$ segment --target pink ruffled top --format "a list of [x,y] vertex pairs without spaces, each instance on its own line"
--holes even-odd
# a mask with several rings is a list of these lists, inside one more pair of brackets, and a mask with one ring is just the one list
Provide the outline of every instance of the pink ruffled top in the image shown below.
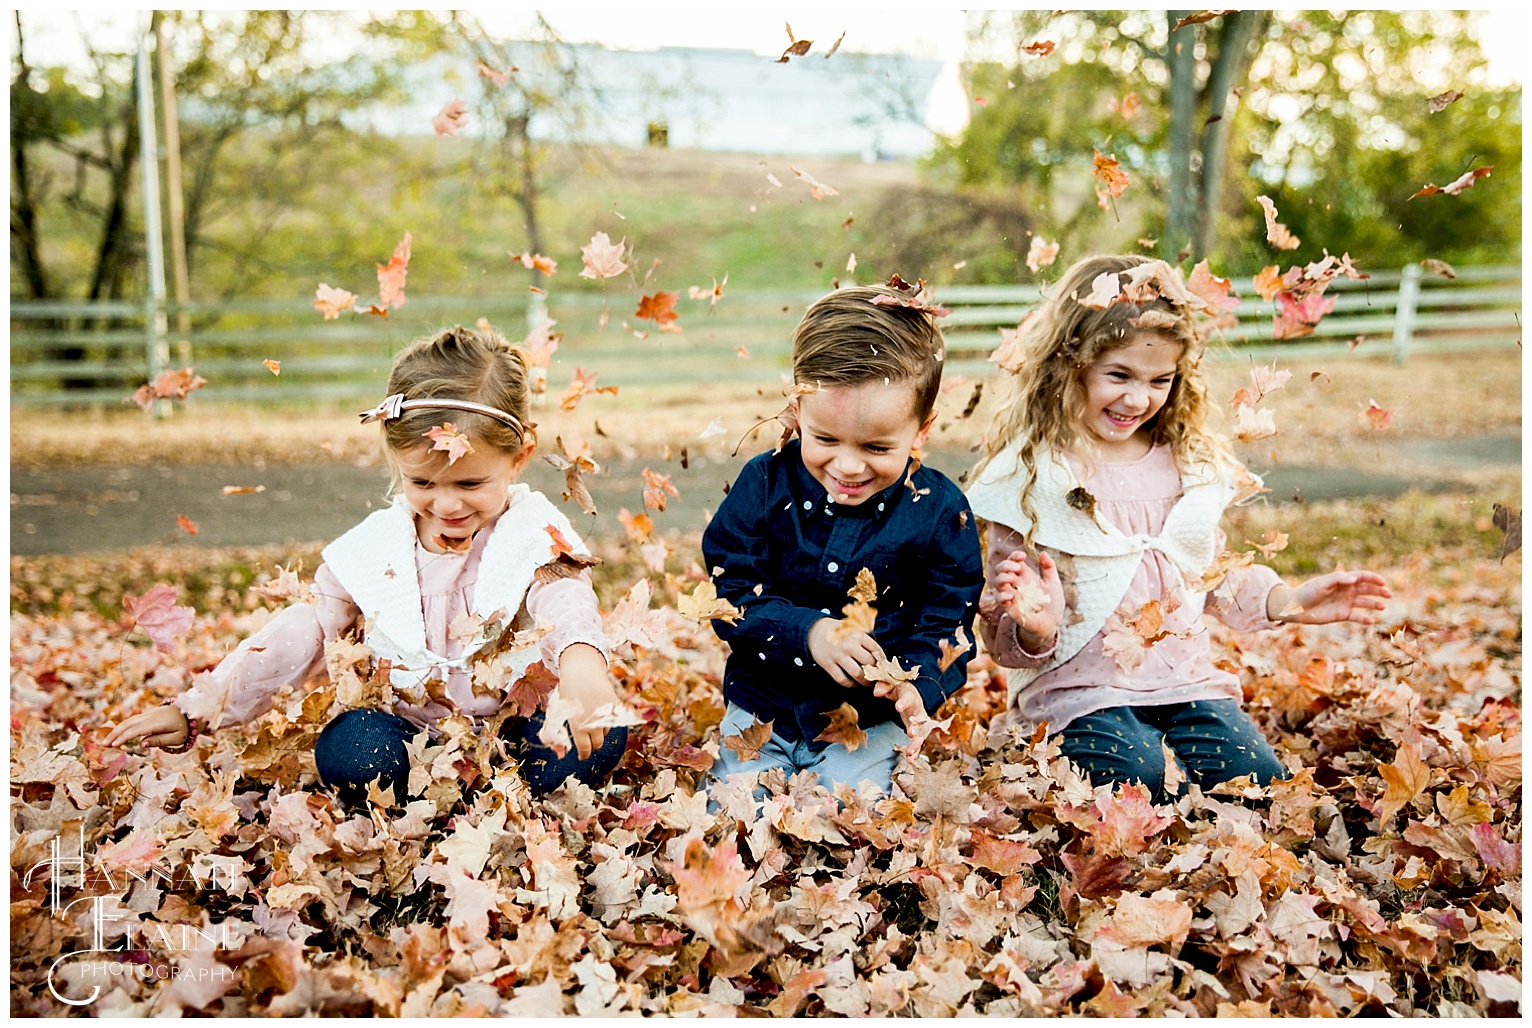
[[[1029,686],[1021,715],[1035,722],[1048,721],[1052,733],[1087,713],[1118,706],[1142,706],[1216,699],[1242,699],[1238,678],[1212,664],[1207,626],[1183,607],[1166,619],[1166,629],[1187,635],[1170,635],[1147,648],[1141,665],[1128,674],[1103,650],[1104,628],[1075,657],[1041,675]],[[1129,462],[1099,462],[1092,468],[1071,455],[1065,455],[1082,486],[1095,497],[1097,512],[1126,534],[1157,535],[1182,491],[1180,475],[1169,447],[1156,446],[1143,457]],[[1206,598],[1205,608],[1235,630],[1246,631],[1276,627],[1266,616],[1267,595],[1282,580],[1271,568],[1259,564],[1233,570]],[[1012,619],[987,598],[981,605],[980,633],[991,656],[1004,667],[1035,668],[1045,665],[1053,653],[1030,654],[1021,645]],[[1153,600],[1162,601],[1181,584],[1181,573],[1164,553],[1148,549],[1118,609],[1132,611]],[[1023,545],[1022,535],[1003,525],[990,524],[986,559],[987,579],[993,582],[998,564]],[[1220,530],[1216,550],[1225,543]]]
[[[288,606],[229,655],[195,688],[197,693],[222,694],[222,715],[208,728],[247,722],[269,710],[283,686],[297,686],[324,669],[324,644],[354,627],[361,612],[327,565],[319,566],[313,584],[314,603]],[[417,541],[415,559],[428,649],[449,659],[462,656],[465,644],[450,633],[450,625],[471,608],[483,549],[498,520],[476,533],[471,547],[462,553],[432,553]],[[555,626],[539,643],[543,664],[557,675],[559,656],[570,644],[587,643],[607,654],[606,639],[588,571],[549,583],[532,582],[522,606],[533,621]],[[445,668],[446,690],[461,712],[477,718],[495,713],[503,705],[499,697],[474,697],[466,669]],[[454,712],[438,702],[416,707],[400,700],[392,711],[423,727]],[[204,710],[208,697],[200,695],[196,707]]]

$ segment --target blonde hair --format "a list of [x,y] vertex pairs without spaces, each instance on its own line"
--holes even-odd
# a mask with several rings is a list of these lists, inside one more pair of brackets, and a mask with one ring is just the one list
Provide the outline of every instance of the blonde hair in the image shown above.
[[[924,309],[904,305],[905,295],[885,285],[842,288],[823,297],[808,308],[793,335],[792,368],[795,383],[826,386],[863,384],[871,381],[910,382],[914,388],[914,414],[921,422],[932,412],[940,384],[946,344],[934,316]],[[900,301],[886,304],[872,302],[881,295]]]
[[383,422],[383,441],[390,456],[419,445],[433,428],[450,421],[476,444],[509,454],[519,453],[527,443],[535,443],[534,427],[528,419],[528,373],[523,353],[498,334],[455,326],[429,338],[415,341],[395,356],[386,388],[387,395],[402,394],[405,400],[430,399],[468,400],[511,414],[525,429],[519,429],[497,419],[475,412],[426,408],[407,410]]
[[[1030,524],[1024,536],[1027,547],[1032,548],[1037,516],[1031,501],[1040,449],[1092,457],[1095,447],[1083,424],[1086,399],[1083,375],[1101,356],[1127,345],[1139,332],[1159,332],[1180,343],[1174,380],[1164,405],[1144,427],[1153,445],[1168,444],[1179,467],[1238,465],[1224,440],[1215,431],[1217,412],[1210,402],[1200,368],[1205,349],[1193,321],[1191,299],[1175,268],[1142,255],[1099,255],[1078,260],[1064,274],[1041,305],[1029,313],[1019,327],[1022,356],[1019,368],[1002,378],[999,410],[984,440],[985,453],[973,471],[975,476],[1014,442],[1020,440],[1016,471],[1021,476],[1020,505]],[[1098,277],[1116,274],[1119,288],[1127,277],[1130,299],[1120,298],[1098,310],[1084,303]]]

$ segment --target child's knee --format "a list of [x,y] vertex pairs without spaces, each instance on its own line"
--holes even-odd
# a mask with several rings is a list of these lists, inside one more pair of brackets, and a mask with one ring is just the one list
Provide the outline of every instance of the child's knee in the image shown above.
[[316,740],[314,749],[315,765],[322,783],[339,788],[348,802],[364,795],[363,789],[376,779],[383,790],[395,788],[396,799],[402,799],[400,788],[406,780],[409,764],[405,740],[407,723],[393,715],[369,709],[352,709],[343,712],[326,725]]

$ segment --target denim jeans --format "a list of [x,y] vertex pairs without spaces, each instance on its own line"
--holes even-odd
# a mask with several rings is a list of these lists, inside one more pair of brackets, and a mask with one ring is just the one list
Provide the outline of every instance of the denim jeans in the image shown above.
[[[816,751],[804,739],[793,743],[773,733],[755,760],[745,761],[733,750],[720,744],[720,756],[711,769],[711,776],[722,781],[733,774],[766,771],[779,766],[788,776],[805,769],[815,770],[825,788],[833,790],[836,784],[844,783],[854,788],[864,780],[873,782],[881,791],[888,793],[899,753],[910,741],[901,724],[895,721],[866,726],[867,742],[853,751],[836,742]],[[755,714],[730,702],[719,731],[723,737],[739,734],[757,721]]]
[[1120,706],[1097,711],[1070,721],[1060,734],[1063,754],[1087,772],[1093,785],[1139,782],[1148,787],[1156,800],[1168,799],[1164,786],[1165,766],[1161,740],[1171,749],[1187,780],[1205,788],[1251,773],[1262,786],[1289,774],[1252,720],[1233,699],[1148,706]]
[[[405,744],[422,730],[401,716],[370,709],[350,709],[335,717],[321,732],[315,744],[315,762],[322,783],[335,786],[347,803],[364,800],[368,783],[381,776],[380,787],[385,791],[394,785],[396,799],[403,801],[410,768]],[[603,783],[620,761],[626,749],[627,729],[621,726],[608,729],[602,746],[583,762],[572,748],[562,758],[536,739],[544,716],[540,711],[528,719],[508,718],[499,733],[521,757],[521,772],[534,794],[548,793],[572,776],[592,787]]]

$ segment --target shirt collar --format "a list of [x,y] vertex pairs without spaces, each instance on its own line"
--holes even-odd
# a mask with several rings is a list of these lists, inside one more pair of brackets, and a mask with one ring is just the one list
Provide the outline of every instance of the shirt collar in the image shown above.
[[801,495],[814,501],[811,507],[799,512],[804,515],[884,518],[891,514],[909,491],[907,484],[914,458],[907,458],[904,474],[896,482],[860,504],[848,505],[833,501],[823,485],[817,481],[805,466],[801,453],[801,441],[795,438],[787,443],[778,455],[782,459],[789,461]]

